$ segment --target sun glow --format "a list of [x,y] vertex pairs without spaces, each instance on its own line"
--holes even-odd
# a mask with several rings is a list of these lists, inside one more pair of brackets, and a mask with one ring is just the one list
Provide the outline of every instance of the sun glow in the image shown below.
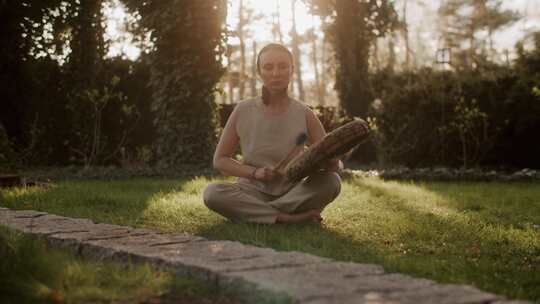
[[[228,10],[226,23],[230,34],[227,41],[228,45],[237,46],[240,44],[239,38],[236,33],[239,21],[239,9],[242,1],[244,10],[244,18],[248,18],[244,31],[244,38],[249,48],[254,41],[257,45],[256,49],[260,49],[264,45],[271,42],[278,42],[290,47],[292,39],[293,19],[293,10],[297,34],[301,37],[306,37],[305,34],[310,30],[321,41],[323,37],[320,18],[311,14],[308,8],[304,2],[299,0],[228,0]],[[312,46],[308,43],[302,43],[299,45],[300,53],[300,60],[304,63],[301,67],[304,80],[309,81],[313,80],[314,76],[314,72],[310,65],[311,59],[310,55]],[[229,64],[224,60],[225,65]]]
[[[315,34],[322,37],[320,29],[321,23],[319,18],[310,14],[309,10],[302,0],[268,0],[264,1],[250,0],[242,0],[246,15],[251,14],[252,18],[248,22],[246,29],[249,39],[261,44],[271,42],[281,42],[287,45],[291,40],[291,30],[293,26],[293,4],[296,21],[296,30],[299,35],[305,34],[307,30],[314,29]],[[142,49],[135,43],[136,39],[128,29],[130,24],[138,21],[136,17],[128,14],[123,4],[117,0],[113,0],[105,3],[104,9],[105,21],[105,39],[110,42],[108,57],[123,56],[131,60],[136,60],[140,55]],[[238,25],[240,0],[228,0],[227,28],[233,33]],[[229,44],[238,44],[238,37],[230,35],[228,39]],[[278,23],[281,34],[281,39],[274,29]]]
[[[291,39],[290,32],[292,28],[293,12],[293,3],[294,7],[297,33],[301,35],[311,28],[320,29],[320,19],[310,14],[308,9],[303,1],[293,0],[268,0],[264,1],[256,0],[244,0],[243,3],[246,10],[253,10],[252,16],[261,16],[261,18],[254,18],[249,24],[251,38],[259,42],[279,41],[279,39],[272,29],[275,24],[280,24],[280,30],[283,36],[283,42],[288,43]],[[229,3],[227,23],[232,31],[237,27],[239,20],[238,9],[239,11],[240,0],[231,0]],[[233,41],[236,38],[232,37]]]
[[[136,16],[128,14],[123,4],[117,0],[111,0],[113,1],[106,2],[103,8],[103,12],[105,17],[105,38],[110,44],[107,56],[109,57],[122,56],[130,60],[135,60],[141,55],[141,43],[136,43],[137,38],[129,30],[130,24],[134,24],[140,20]],[[147,44],[150,41],[146,41]]]

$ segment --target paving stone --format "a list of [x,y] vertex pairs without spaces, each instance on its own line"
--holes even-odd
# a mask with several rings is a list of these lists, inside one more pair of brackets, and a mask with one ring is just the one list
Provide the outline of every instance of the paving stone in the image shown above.
[[18,210],[14,212],[14,217],[17,218],[36,218],[47,215],[47,214],[48,213],[44,212],[29,210]]
[[400,301],[387,299],[382,293],[378,292],[369,292],[365,294],[335,294],[327,296],[312,297],[312,298],[300,302],[298,303],[305,304],[303,303],[310,304],[396,304],[401,303]]
[[365,291],[372,291],[389,292],[395,290],[410,290],[416,288],[422,288],[434,284],[431,281],[384,273],[382,267],[375,265],[337,262],[318,264],[310,264],[295,268],[281,268],[232,273],[231,276],[248,281],[257,281],[263,288],[277,291],[284,291],[289,294],[294,294],[299,301],[308,301],[312,299],[323,298],[341,294],[353,294]]
[[227,273],[253,271],[282,268],[289,268],[302,267],[309,264],[314,264],[329,263],[333,261],[331,259],[323,258],[298,252],[280,252],[270,251],[270,252],[257,256],[250,256],[240,259],[219,259],[214,262],[212,266],[214,270],[223,273]]
[[530,303],[530,302],[518,300],[500,300],[498,301],[488,303],[491,304],[526,304]]
[[392,291],[387,294],[387,298],[393,300],[399,300],[400,303],[421,303],[456,304],[481,303],[490,303],[490,302],[503,299],[502,297],[489,293],[484,292],[466,285],[444,284],[434,284],[426,288],[422,288],[417,290],[397,291]]
[[249,303],[285,303],[320,304],[337,303],[341,304],[356,303],[379,304],[402,303],[441,303],[472,304],[476,303],[503,304],[522,304],[528,302],[508,301],[502,297],[464,285],[440,284],[433,281],[395,273],[385,273],[382,267],[377,265],[340,262],[299,252],[280,252],[273,249],[256,247],[230,241],[217,241],[182,233],[164,233],[152,230],[100,223],[95,223],[90,220],[69,218],[30,210],[11,210],[0,207],[0,225],[4,225],[28,234],[43,237],[52,244],[68,248],[83,256],[104,259],[111,259],[123,261],[146,262],[203,278],[220,287],[227,288],[233,287],[242,292]]
[[150,233],[135,229],[128,233],[120,234],[111,234],[107,237],[100,238],[93,236],[89,238],[88,235],[80,236],[71,234],[67,235],[53,236],[65,240],[80,239],[80,252],[87,256],[102,258],[111,258],[123,260],[128,259],[135,259],[150,260],[161,263],[167,262],[163,256],[166,251],[176,251],[172,245],[180,245],[192,242],[201,242],[207,240],[200,237],[183,234],[166,235],[155,233]]
[[468,288],[463,289],[462,286],[457,285],[448,287],[445,287],[445,291],[441,293],[436,284],[428,288],[419,289],[406,294],[398,293],[376,291],[372,291],[364,293],[342,294],[334,294],[327,296],[314,297],[300,302],[302,304],[355,304],[359,303],[372,304],[392,304],[397,303],[401,304],[432,303],[440,304],[451,303],[478,303],[493,304],[499,302],[492,302],[501,298],[491,294],[480,292],[477,290],[469,292]]
[[0,223],[1,225],[4,221],[6,222],[12,218],[12,215],[14,211],[6,208],[0,208]]
[[47,215],[47,214],[48,213],[29,210],[4,210],[0,212],[0,223],[2,223],[2,221],[14,221],[21,218],[30,218],[28,219],[37,218]]
[[69,219],[69,218],[52,215],[44,215],[36,218],[30,217],[18,217],[14,218],[10,221],[10,225],[15,227],[23,232],[41,235],[49,235],[57,233],[62,233],[82,231],[89,231],[95,225],[92,221],[85,219]]
[[[126,242],[141,236],[149,235],[155,232],[127,227],[105,224],[92,224],[94,225],[87,226],[81,225],[80,230],[76,230],[77,226],[70,226],[75,230],[67,230],[64,232],[58,230],[51,233],[45,234],[50,243],[59,245],[63,247],[70,248],[77,252],[79,254],[83,254],[82,250],[86,249],[85,255],[92,256],[91,252],[87,252],[86,244],[93,241],[107,241],[107,240],[119,242]],[[93,255],[96,258],[105,258],[109,256],[114,252],[114,248],[108,248],[111,250],[103,251],[103,250]],[[148,238],[144,241],[148,242]]]
[[51,235],[56,233],[81,232],[85,232],[89,234],[95,234],[96,236],[100,236],[107,231],[128,231],[129,228],[114,225],[102,224],[95,224],[91,221],[86,219],[73,219],[52,215],[45,214],[38,217],[21,216],[17,213],[11,219],[6,221],[8,225],[24,232],[39,235]]
[[223,251],[217,253],[212,253],[208,251],[207,246],[215,246],[219,244],[205,242],[201,243],[187,244],[182,250],[176,251],[166,251],[162,253],[164,258],[176,263],[187,264],[200,267],[204,267],[214,273],[222,275],[230,273],[258,270],[264,271],[265,270],[283,268],[293,268],[302,267],[307,264],[313,264],[330,262],[330,260],[318,257],[295,252],[277,252],[272,249],[253,247],[233,242]]

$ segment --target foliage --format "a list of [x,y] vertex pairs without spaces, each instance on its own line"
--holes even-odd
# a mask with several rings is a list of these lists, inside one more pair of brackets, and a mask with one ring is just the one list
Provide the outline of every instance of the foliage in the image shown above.
[[411,73],[395,74],[386,70],[373,75],[374,90],[378,99],[373,105],[370,114],[378,161],[382,164],[398,164],[418,166],[426,165],[427,160],[431,161],[435,158],[444,157],[442,146],[444,138],[433,132],[445,117],[442,114],[447,112],[445,101],[452,92],[447,88],[442,75],[438,75],[428,70],[415,74]]
[[[129,120],[134,116],[138,116],[134,106],[126,102],[126,98],[117,88],[120,79],[114,75],[110,84],[99,90],[95,89],[86,89],[79,93],[76,98],[79,102],[76,109],[71,109],[72,117],[77,117],[77,125],[85,126],[77,130],[79,145],[70,145],[71,150],[79,156],[86,168],[96,164],[99,161],[106,160],[118,153],[123,146],[128,135],[132,131],[129,125],[124,131],[118,142],[113,142],[105,137],[104,126],[105,115],[105,110],[111,103],[118,102],[121,115],[124,119]],[[104,155],[107,143],[113,144],[111,155]]]
[[0,4],[0,81],[2,84],[0,87],[0,94],[2,97],[2,111],[0,111],[0,120],[9,139],[16,145],[22,144],[21,138],[24,131],[23,124],[21,120],[27,99],[25,93],[30,91],[27,85],[30,76],[26,73],[24,61],[30,49],[30,43],[23,38],[23,34],[28,34],[26,29],[31,28],[32,22],[35,18],[35,14],[39,12],[41,4],[47,3],[50,1],[44,1],[39,4],[30,5],[29,1],[19,1],[13,2],[2,1]]
[[369,79],[369,58],[370,48],[375,39],[383,36],[397,26],[397,16],[392,1],[351,0],[333,1],[312,0],[307,2],[311,4],[312,11],[324,17],[329,17],[331,20],[325,32],[334,48],[335,60],[337,64],[336,71],[336,81],[335,88],[338,93],[341,106],[347,115],[365,117],[369,108],[369,104],[373,100],[373,96]]
[[518,44],[518,58],[514,68],[493,66],[488,69],[463,70],[458,73],[425,69],[397,74],[389,71],[382,71],[373,75],[374,90],[378,99],[372,106],[370,113],[376,126],[374,130],[374,143],[378,152],[378,158],[381,163],[399,164],[412,167],[433,166],[484,166],[540,168],[540,162],[535,155],[540,153],[540,148],[531,144],[531,140],[540,130],[540,104],[534,94],[535,88],[540,81],[538,70],[540,59],[538,47],[527,52]]
[[[483,68],[490,65],[495,51],[493,44],[493,34],[497,31],[514,23],[519,20],[519,13],[502,8],[503,0],[451,0],[443,2],[439,9],[441,34],[446,47],[452,48],[453,51],[451,64],[458,69]],[[487,37],[480,37],[481,32],[487,32]]]
[[533,89],[533,94],[537,96],[538,97],[540,97],[540,90],[539,88],[535,86]]
[[[77,10],[77,3],[50,0],[46,1],[28,1],[2,2],[0,12],[2,16],[2,30],[6,29],[9,33],[2,35],[2,45],[0,81],[13,84],[8,86],[3,86],[0,92],[5,98],[5,110],[0,113],[0,120],[4,125],[9,138],[12,141],[22,163],[33,164],[42,162],[51,163],[61,160],[66,160],[68,148],[64,144],[70,133],[68,112],[66,108],[68,91],[79,81],[66,72],[66,68],[59,65],[62,60],[63,48],[66,44],[70,33],[76,33],[72,30]],[[90,45],[87,50],[91,51]]]
[[386,126],[386,130],[383,131],[381,124],[377,122],[377,117],[368,117],[367,121],[370,127],[372,133],[371,142],[375,147],[378,165],[384,167],[390,167],[399,164],[399,155],[412,150],[418,145],[419,138],[415,137],[411,137],[406,141],[400,140],[405,134],[410,126],[410,120],[405,123]]
[[75,91],[81,87],[92,89],[98,82],[98,76],[101,71],[101,66],[104,59],[105,49],[103,38],[104,30],[103,26],[104,22],[102,10],[102,6],[103,0],[95,1],[81,1],[78,5],[74,6],[71,19],[71,27],[72,35],[70,43],[71,55],[69,56],[68,67],[71,75],[74,79],[73,83]]
[[416,167],[441,165],[446,166],[487,166],[540,168],[540,163],[536,155],[540,150],[531,141],[540,129],[540,104],[534,94],[534,87],[539,81],[538,75],[523,69],[517,73],[509,69],[500,68],[488,74],[470,71],[457,74],[426,69],[415,72],[397,74],[382,72],[374,75],[375,90],[380,100],[380,107],[372,107],[370,114],[374,118],[377,125],[376,134],[378,150],[387,150],[378,155],[380,161],[390,163]]
[[334,107],[317,106],[313,107],[313,111],[321,122],[324,128],[328,133],[335,129],[353,120],[353,118],[339,115],[338,108]]
[[4,169],[9,168],[15,165],[15,153],[12,148],[12,144],[9,139],[2,124],[0,122],[0,169]]
[[[142,158],[146,162],[157,159],[164,165],[195,163],[208,166],[216,139],[216,119],[214,97],[214,87],[223,72],[220,61],[222,50],[225,3],[221,1],[180,3],[176,1],[132,4],[142,13],[141,27],[151,31],[155,51],[130,66],[118,59],[104,60],[104,54],[102,1],[62,2],[53,0],[36,3],[22,1],[16,5],[1,4],[2,30],[8,29],[2,40],[2,70],[0,79],[3,83],[14,82],[15,86],[2,86],[2,95],[6,96],[7,104],[0,119],[24,164],[41,164],[82,162],[87,165],[110,163],[117,161],[132,162],[134,158]],[[70,55],[62,57],[62,48],[69,45]],[[148,153],[150,147],[155,147],[155,153]],[[136,117],[143,117],[140,123]]]
[[[162,166],[209,166],[219,124],[214,97],[216,84],[224,72],[220,60],[224,50],[224,17],[226,6],[224,0],[200,1],[177,0],[157,1],[123,1],[137,16],[132,26],[136,37],[151,36],[151,46],[135,63],[119,58],[104,59],[107,44],[103,39],[102,1],[0,1],[0,75],[2,103],[0,123],[3,127],[0,157],[2,165],[52,165],[91,164],[141,167],[158,163]],[[466,37],[474,39],[477,69],[457,66],[456,72],[439,72],[428,69],[402,73],[385,70],[369,75],[369,49],[375,39],[396,28],[397,20],[392,1],[351,0],[343,1],[309,0],[312,11],[324,17],[327,38],[335,46],[337,87],[342,102],[341,109],[316,109],[328,131],[357,116],[370,116],[375,136],[354,155],[366,163],[375,149],[380,163],[413,166],[471,166],[540,167],[540,146],[531,144],[539,132],[540,94],[540,33],[530,35],[533,49],[518,44],[516,64],[502,67],[488,60],[489,46],[480,40],[514,21],[517,14],[503,9],[499,1],[454,0],[446,2],[440,13],[474,23],[451,22],[460,32],[453,45],[464,47]],[[467,16],[468,10],[458,9],[473,6],[480,8]],[[472,28],[462,28],[462,24],[470,24]]]
[[443,126],[438,129],[442,136],[447,136],[453,132],[457,133],[461,147],[461,158],[463,167],[467,168],[469,164],[473,164],[478,165],[485,155],[493,146],[493,140],[489,133],[489,126],[488,115],[480,110],[476,98],[469,102],[462,97],[456,104],[454,108],[453,118],[449,123],[448,127]]
[[154,116],[151,110],[151,92],[148,86],[150,75],[150,68],[144,55],[139,61],[133,62],[125,59],[117,58],[106,60],[104,66],[104,78],[110,79],[108,86],[111,86],[113,79],[118,79],[117,83],[111,87],[115,95],[123,98],[115,98],[104,108],[103,119],[103,130],[105,138],[105,158],[98,162],[102,164],[119,163],[123,166],[150,166],[153,159],[151,149],[155,136],[155,131],[153,125]]
[[218,122],[216,105],[214,99],[215,88],[224,71],[220,61],[224,48],[224,25],[226,4],[223,0],[205,1],[170,1],[147,1],[142,4],[138,2],[127,3],[133,9],[137,9],[142,18],[142,25],[151,32],[151,38],[154,44],[154,49],[149,58],[151,68],[150,85],[152,92],[152,108],[156,133],[155,150],[159,166],[177,166],[185,164],[197,164],[208,167],[211,163],[212,153],[216,142]]

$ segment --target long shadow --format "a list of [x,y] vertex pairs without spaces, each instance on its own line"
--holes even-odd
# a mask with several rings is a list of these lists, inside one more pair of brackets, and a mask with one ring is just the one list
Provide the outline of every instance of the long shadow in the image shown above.
[[[461,216],[462,211],[449,206],[441,206],[458,217],[444,216],[426,210],[422,210],[410,204],[408,199],[381,186],[359,182],[357,191],[367,191],[377,197],[384,196],[389,198],[389,206],[399,217],[400,230],[392,236],[391,242],[383,238],[363,238],[346,229],[342,229],[334,224],[330,227],[315,224],[287,225],[260,225],[243,223],[223,222],[206,227],[198,232],[210,238],[236,240],[244,243],[287,251],[295,250],[343,261],[382,264],[387,272],[402,272],[443,282],[472,284],[484,290],[516,298],[540,300],[540,254],[540,242],[530,243],[522,238],[513,238],[513,232],[505,233],[506,229],[514,229],[496,217],[485,217],[468,214]],[[361,221],[363,216],[360,211],[343,221]],[[379,225],[374,224],[368,228],[373,234],[377,234]],[[433,193],[444,197],[446,193],[439,191]],[[419,191],[432,191],[423,186]],[[459,199],[448,195],[447,199]]]
[[[528,227],[517,228],[507,216],[501,217],[500,206],[494,207],[495,213],[487,212],[480,213],[474,211],[480,202],[462,205],[458,203],[464,198],[458,191],[445,190],[445,183],[441,183],[439,187],[413,186],[423,191],[442,197],[445,202],[454,202],[453,205],[436,206],[447,210],[453,216],[447,216],[427,210],[422,210],[411,205],[410,201],[382,187],[372,184],[360,183],[367,191],[380,192],[389,197],[395,198],[392,202],[409,229],[404,229],[400,235],[405,240],[409,239],[418,240],[423,243],[442,246],[443,249],[435,249],[436,254],[431,255],[432,248],[412,248],[412,254],[416,252],[424,261],[412,258],[411,265],[395,263],[392,257],[385,256],[385,263],[394,264],[398,270],[403,269],[423,273],[415,264],[419,263],[428,266],[426,275],[445,281],[470,283],[487,290],[508,295],[514,297],[540,300],[540,290],[536,287],[540,285],[540,231],[533,231]],[[528,211],[519,211],[508,207],[507,212],[514,215],[524,214],[527,218]],[[490,210],[489,204],[482,206],[482,210]]]
[[[472,214],[477,218],[488,224],[501,225],[508,229],[512,228],[519,229],[527,229],[532,227],[537,229],[540,224],[540,182],[515,182],[511,183],[491,182],[459,183],[441,183],[441,182],[425,184],[424,187],[427,190],[447,198],[450,206],[461,212]],[[458,188],[467,190],[464,192],[458,191]]]
[[[211,222],[200,224],[194,233],[215,239],[237,240],[244,243],[286,251],[296,250],[343,261],[382,264],[388,272],[403,272],[444,282],[469,283],[483,289],[516,298],[540,299],[540,242],[527,243],[524,239],[506,231],[514,228],[505,220],[493,215],[474,214],[474,210],[452,206],[444,206],[450,212],[470,221],[457,220],[418,208],[410,203],[410,199],[377,184],[359,181],[354,185],[354,191],[369,192],[373,198],[387,197],[392,213],[399,218],[400,231],[392,230],[392,240],[385,239],[380,223],[369,223],[364,233],[375,235],[380,232],[380,237],[359,236],[354,229],[340,227],[339,221],[347,223],[364,221],[368,215],[360,208],[355,208],[354,212],[345,213],[346,218],[328,218],[328,226],[311,223],[290,225],[261,225],[218,220],[216,215]],[[92,218],[100,222],[137,226],[144,224],[144,213],[153,197],[183,191],[190,179],[172,180],[140,179],[127,183],[96,181],[95,188],[72,182],[66,182],[45,190],[24,192],[15,198],[0,202],[0,206],[39,210],[66,216]],[[449,200],[458,201],[460,195],[433,187],[411,185],[421,191],[437,194]],[[501,233],[485,233],[494,226],[499,226]],[[338,202],[330,208],[344,208]],[[370,200],[360,203],[371,204]]]

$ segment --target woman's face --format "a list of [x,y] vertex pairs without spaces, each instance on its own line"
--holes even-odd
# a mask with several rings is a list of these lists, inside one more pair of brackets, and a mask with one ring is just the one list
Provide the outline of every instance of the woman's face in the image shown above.
[[288,53],[282,50],[275,49],[271,49],[262,53],[260,59],[260,75],[265,87],[267,87],[269,90],[280,91],[287,88],[292,75],[292,63]]

